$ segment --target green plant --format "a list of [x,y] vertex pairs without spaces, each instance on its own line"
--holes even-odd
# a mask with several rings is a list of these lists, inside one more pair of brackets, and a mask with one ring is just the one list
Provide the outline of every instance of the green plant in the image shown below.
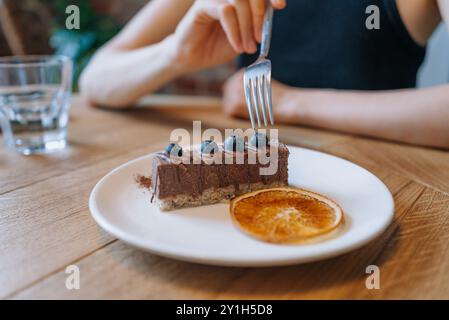
[[[56,54],[61,54],[66,55],[72,58],[74,62],[74,90],[77,90],[78,77],[96,50],[115,35],[120,30],[120,25],[111,17],[107,14],[108,10],[107,2],[103,1],[73,0],[47,0],[44,4],[49,5],[54,17],[51,28],[50,45],[54,49]],[[74,29],[68,30],[65,26],[67,15],[65,11],[68,5],[77,5],[80,11],[80,29]]]

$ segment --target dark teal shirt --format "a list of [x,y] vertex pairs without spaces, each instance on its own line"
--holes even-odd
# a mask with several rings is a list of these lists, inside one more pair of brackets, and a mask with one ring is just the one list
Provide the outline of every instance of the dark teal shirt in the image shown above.
[[[395,0],[290,0],[285,10],[275,12],[271,48],[269,57],[272,62],[272,72],[275,79],[292,86],[307,88],[325,88],[370,90],[393,89],[415,87],[417,72],[425,56],[425,48],[418,45],[408,33],[398,11]],[[366,19],[370,16],[364,12],[369,5],[376,5],[380,10],[380,30],[367,30]],[[243,55],[239,60],[240,66],[247,66],[255,60],[256,56]]]

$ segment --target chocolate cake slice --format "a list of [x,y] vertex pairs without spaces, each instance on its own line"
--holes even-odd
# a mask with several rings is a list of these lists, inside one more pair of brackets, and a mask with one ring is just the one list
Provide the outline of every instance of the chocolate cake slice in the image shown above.
[[[194,151],[183,152],[182,157],[191,161],[174,161],[167,152],[155,154],[152,161],[151,192],[152,190],[151,202],[155,203],[160,209],[165,211],[185,207],[192,207],[217,203],[251,191],[288,185],[288,160],[289,152],[285,144],[276,144],[277,154],[273,161],[277,161],[277,170],[271,175],[261,174],[261,168],[267,168],[269,164],[261,165],[258,159],[250,154],[258,151],[245,143],[241,151],[229,151],[222,146],[216,145],[206,153],[200,153],[199,163],[193,162]],[[263,150],[266,156],[270,156],[270,147]],[[221,157],[221,164],[214,161]],[[236,161],[240,152],[240,161]],[[250,159],[257,159],[251,162]]]

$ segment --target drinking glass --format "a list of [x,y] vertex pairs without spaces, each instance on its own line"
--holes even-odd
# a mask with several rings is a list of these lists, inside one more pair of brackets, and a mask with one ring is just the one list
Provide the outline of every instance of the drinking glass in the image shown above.
[[72,62],[70,57],[54,55],[47,56],[16,56],[0,58],[0,122],[5,143],[8,148],[26,155],[38,153],[45,153],[66,147],[72,79]]

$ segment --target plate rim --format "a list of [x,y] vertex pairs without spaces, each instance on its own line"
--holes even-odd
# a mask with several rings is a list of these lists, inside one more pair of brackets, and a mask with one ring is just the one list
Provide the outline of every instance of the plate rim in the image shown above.
[[97,205],[96,196],[106,180],[124,168],[151,156],[155,152],[140,156],[118,166],[107,173],[96,183],[91,192],[89,198],[89,208],[91,215],[96,223],[105,231],[112,236],[127,244],[147,252],[168,258],[187,262],[208,265],[230,267],[265,267],[295,265],[319,261],[342,255],[360,248],[364,246],[378,237],[390,226],[394,218],[395,206],[393,195],[385,183],[374,174],[365,168],[346,159],[330,154],[323,152],[301,147],[286,145],[290,149],[296,149],[321,155],[343,161],[350,165],[362,170],[376,180],[383,188],[388,196],[389,216],[386,223],[375,232],[361,240],[350,244],[338,249],[318,254],[308,256],[268,259],[258,259],[252,258],[247,260],[243,258],[235,259],[213,257],[209,258],[189,253],[184,254],[170,246],[165,246],[164,250],[146,245],[128,233],[121,230],[112,223],[109,222],[100,211]]

